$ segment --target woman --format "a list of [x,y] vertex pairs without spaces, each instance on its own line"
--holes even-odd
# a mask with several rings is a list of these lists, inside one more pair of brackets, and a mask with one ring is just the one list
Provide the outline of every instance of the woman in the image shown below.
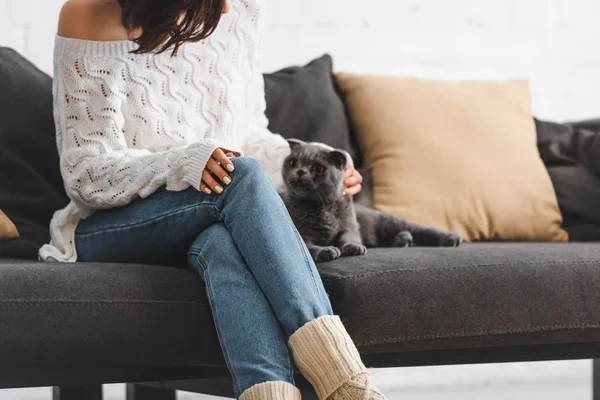
[[[63,180],[71,202],[67,207],[56,212],[51,223],[51,243],[39,250],[42,261],[96,261],[168,263],[179,256],[204,279],[222,350],[233,379],[236,399],[300,399],[300,394],[293,381],[293,363],[314,386],[320,399],[382,399],[339,317],[335,315],[314,264],[275,187],[281,184],[281,166],[291,150],[285,139],[268,131],[265,113],[264,84],[259,63],[264,0],[69,0],[62,9],[55,45],[54,113]],[[349,196],[359,192],[361,177],[350,164],[345,184]]]

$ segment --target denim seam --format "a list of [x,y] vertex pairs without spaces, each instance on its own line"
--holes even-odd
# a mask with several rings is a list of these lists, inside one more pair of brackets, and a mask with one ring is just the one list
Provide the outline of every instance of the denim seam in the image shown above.
[[[232,380],[235,387],[236,396],[242,393],[241,392],[239,384],[238,379],[232,366],[231,361],[228,355],[221,337],[221,329],[217,318],[213,318],[216,329],[218,339],[221,345],[223,355],[227,364],[229,369],[232,376]],[[197,253],[197,259],[198,263],[202,269],[204,274],[204,280],[206,283],[207,295],[210,300],[210,304],[214,304],[213,299],[214,301],[212,285],[210,279],[206,260],[203,257],[201,253]]]
[[308,268],[309,273],[312,278],[314,287],[322,301],[326,304],[330,301],[329,300],[320,288],[317,279],[322,281],[319,273],[315,274],[316,267],[315,265],[315,269],[311,268],[309,257],[307,254],[306,244],[300,235],[291,217],[289,217],[288,221],[293,231],[296,238],[296,241],[303,255],[305,264]]
[[85,238],[93,235],[122,230],[129,229],[136,227],[142,227],[163,219],[165,219],[177,214],[189,211],[191,209],[196,209],[202,206],[211,206],[215,207],[215,205],[210,203],[199,203],[192,205],[169,212],[152,219],[134,223],[126,225],[116,226],[104,228],[96,231],[90,232],[77,232],[77,236],[80,238]]
[[290,354],[290,350],[291,351],[288,347],[287,355],[289,368],[289,379],[291,384],[295,385],[294,372],[294,368],[292,358]]

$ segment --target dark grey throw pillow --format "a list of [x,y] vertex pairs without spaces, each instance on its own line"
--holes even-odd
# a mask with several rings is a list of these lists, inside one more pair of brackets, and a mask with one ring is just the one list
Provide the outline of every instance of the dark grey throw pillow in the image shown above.
[[0,241],[0,257],[37,258],[37,252],[40,246],[49,240],[49,223],[53,213],[67,204],[67,198],[63,188],[56,145],[52,106],[51,78],[13,50],[0,47],[0,207],[16,225],[21,235],[19,239],[7,241]]
[[306,141],[318,141],[348,151],[353,158],[357,168],[362,166],[358,143],[351,133],[344,103],[338,92],[332,75],[333,65],[332,57],[326,54],[303,66],[297,66],[286,68],[276,72],[264,75],[267,106],[266,114],[270,122],[269,129],[287,138],[294,138]]
[[600,183],[600,120],[591,120],[566,123],[560,123],[535,119],[537,135],[538,149],[550,175],[564,220],[563,227],[569,233],[570,241],[600,241]]
[[541,156],[547,166],[568,165],[583,165],[600,178],[600,119],[563,123],[559,123],[535,119],[538,143],[538,147]]

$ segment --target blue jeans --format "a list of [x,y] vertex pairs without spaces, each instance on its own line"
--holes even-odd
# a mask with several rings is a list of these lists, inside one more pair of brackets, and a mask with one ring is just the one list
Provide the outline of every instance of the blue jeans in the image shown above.
[[236,398],[253,385],[268,381],[283,381],[293,384],[293,364],[287,344],[288,337],[304,324],[324,315],[333,315],[331,305],[315,265],[283,202],[258,162],[250,157],[232,158],[236,170],[231,173],[232,183],[221,193],[208,195],[194,188],[179,192],[168,191],[163,188],[145,199],[138,199],[125,206],[97,212],[79,223],[75,237],[79,261],[164,263],[185,257],[189,267],[200,274],[204,281],[224,357],[233,379]]

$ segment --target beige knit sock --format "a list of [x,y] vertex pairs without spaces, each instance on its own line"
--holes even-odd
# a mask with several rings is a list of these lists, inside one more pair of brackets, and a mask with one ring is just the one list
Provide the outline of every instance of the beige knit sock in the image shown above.
[[339,388],[333,392],[331,396],[326,399],[330,400],[385,400],[385,396],[376,388],[372,386],[372,380],[369,372],[365,372],[353,377]]
[[239,398],[239,400],[301,400],[301,394],[298,388],[289,383],[281,381],[268,381],[252,386],[244,391]]
[[294,361],[304,376],[313,386],[320,400],[382,400],[386,398],[376,389],[372,386],[370,374],[361,359],[358,351],[338,315],[332,316],[322,316],[306,324],[291,335],[288,342]]

